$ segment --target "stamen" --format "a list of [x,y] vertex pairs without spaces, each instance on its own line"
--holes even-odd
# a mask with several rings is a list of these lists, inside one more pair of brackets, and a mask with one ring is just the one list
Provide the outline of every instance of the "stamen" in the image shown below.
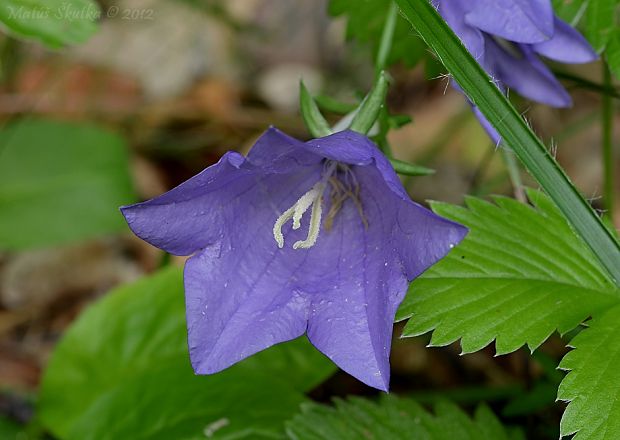
[[321,195],[325,187],[323,183],[319,181],[312,189],[306,193],[296,202],[295,207],[293,218],[293,229],[296,230],[300,228],[301,224],[300,222],[303,215],[309,208],[314,202],[317,197]]
[[277,243],[279,248],[282,249],[284,246],[284,237],[282,233],[282,227],[287,221],[293,217],[296,208],[296,204],[284,212],[281,216],[279,216],[275,223],[273,228],[273,232],[274,238]]
[[318,238],[320,230],[320,226],[322,214],[322,191],[314,200],[312,206],[311,218],[310,223],[308,235],[306,239],[302,241],[298,241],[293,245],[293,249],[300,249],[298,248],[306,249],[314,246]]
[[331,230],[335,218],[347,199],[350,199],[354,204],[357,210],[363,225],[366,230],[368,227],[368,223],[364,213],[359,193],[360,189],[355,176],[348,167],[345,170],[345,174],[344,179],[346,184],[334,177],[329,178],[332,187],[331,198],[331,206],[325,221],[324,226],[327,231]]
[[363,212],[363,208],[359,196],[359,186],[355,177],[347,165],[340,168],[344,175],[342,181],[333,175],[339,168],[338,162],[326,161],[322,177],[313,187],[299,198],[293,205],[277,218],[273,228],[273,236],[280,250],[284,247],[284,237],[281,229],[289,220],[293,220],[292,230],[300,229],[303,215],[312,207],[310,222],[307,238],[294,243],[293,249],[308,249],[316,244],[320,232],[323,209],[323,194],[329,182],[331,186],[331,205],[324,226],[326,230],[330,230],[337,214],[341,209],[347,199],[351,199],[357,209],[364,227],[368,228],[368,224]]
[[274,238],[280,249],[284,247],[284,237],[282,233],[282,228],[288,220],[293,219],[293,229],[299,229],[301,225],[301,219],[304,213],[312,206],[309,234],[307,240],[295,242],[294,249],[311,247],[315,244],[319,234],[322,211],[322,195],[326,186],[325,182],[321,180],[297,200],[294,205],[283,213],[276,221],[273,228],[273,232]]

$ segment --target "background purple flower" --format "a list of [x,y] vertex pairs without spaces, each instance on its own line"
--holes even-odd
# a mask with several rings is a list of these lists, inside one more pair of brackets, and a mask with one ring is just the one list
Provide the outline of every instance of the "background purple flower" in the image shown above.
[[[496,82],[499,88],[506,92],[509,87],[528,99],[555,107],[568,107],[572,105],[571,97],[549,69],[540,59],[540,55],[555,61],[572,64],[590,62],[596,59],[597,55],[582,35],[554,14],[550,0],[434,0],[435,5],[448,24],[459,37],[470,52]],[[499,142],[499,135],[475,107],[476,115],[494,140]]]
[[303,143],[272,128],[259,139],[246,158],[230,151],[216,164],[167,193],[150,201],[121,208],[131,229],[144,240],[173,254],[192,255],[185,266],[185,281],[189,347],[193,367],[198,374],[215,373],[269,346],[307,334],[312,343],[344,370],[371,386],[387,391],[389,382],[389,357],[394,315],[407,290],[408,283],[449,252],[466,234],[466,228],[442,218],[411,201],[388,161],[365,136],[348,131]]

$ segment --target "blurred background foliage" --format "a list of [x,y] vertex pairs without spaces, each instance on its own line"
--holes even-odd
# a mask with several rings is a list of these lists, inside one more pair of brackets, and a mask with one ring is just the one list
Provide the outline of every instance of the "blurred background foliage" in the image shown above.
[[[276,347],[217,376],[193,377],[185,351],[181,271],[172,267],[127,286],[164,265],[181,266],[183,259],[167,257],[129,234],[117,207],[158,195],[218,160],[228,148],[245,152],[265,128],[272,124],[299,138],[308,138],[298,113],[298,81],[301,76],[333,124],[357,102],[371,85],[375,58],[388,0],[202,0],[42,1],[10,0],[0,3],[0,21],[5,31],[0,41],[0,438],[118,439],[271,437],[287,432],[293,438],[332,438],[347,429],[336,414],[357,414],[361,421],[381,416],[386,425],[368,438],[381,438],[404,412],[425,421],[428,438],[442,438],[436,427],[462,423],[475,438],[516,438],[520,435],[499,425],[521,426],[528,438],[557,438],[562,405],[554,400],[562,374],[555,370],[571,335],[551,337],[532,358],[525,349],[496,358],[491,347],[461,358],[459,344],[428,350],[429,336],[394,341],[392,391],[417,402],[388,398],[372,404],[351,398],[330,409],[311,402],[329,403],[333,397],[377,394],[334,368],[302,342]],[[387,99],[391,113],[409,116],[414,122],[388,134],[395,157],[437,170],[434,176],[403,179],[415,201],[438,200],[461,204],[465,195],[513,194],[508,170],[460,95],[451,89],[442,68],[411,29],[399,17],[395,43],[388,59],[393,82]],[[561,75],[575,100],[574,108],[561,110],[514,100],[538,133],[550,146],[576,184],[596,205],[601,192],[600,119],[602,96],[618,96],[614,82],[603,83],[602,63],[562,68]],[[555,1],[556,10],[565,19],[580,26],[617,76],[620,71],[620,36],[617,25],[617,1]],[[324,433],[310,432],[323,423]],[[462,411],[444,401],[459,403]]]

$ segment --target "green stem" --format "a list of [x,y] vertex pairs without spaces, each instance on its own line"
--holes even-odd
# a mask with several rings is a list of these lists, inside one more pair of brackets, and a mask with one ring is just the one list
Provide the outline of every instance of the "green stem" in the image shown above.
[[615,88],[611,82],[609,83],[604,82],[602,85],[564,71],[553,70],[554,75],[558,78],[564,80],[573,82],[577,87],[599,93],[603,95],[615,98],[620,100],[620,92]]
[[620,286],[620,245],[610,230],[606,228],[599,217],[570,181],[562,169],[515,109],[470,54],[434,8],[427,0],[396,0],[403,14],[425,41],[435,52],[441,61],[470,99],[480,110],[502,137],[506,145],[510,146],[520,160],[548,194],[563,213],[578,235],[582,237],[618,286]]
[[[398,16],[398,6],[392,1],[390,4],[384,25],[378,50],[375,62],[375,78],[380,78],[384,73],[388,58],[392,48],[394,33]],[[388,122],[388,115],[385,106],[385,95],[384,97],[384,104],[378,119],[380,133],[376,140],[382,152],[389,158],[393,158],[392,150],[387,139],[387,132],[389,131]]]
[[524,189],[519,167],[513,153],[507,149],[503,148],[500,148],[501,150],[502,157],[506,166],[510,179],[512,183],[515,196],[516,199],[524,203],[528,202],[527,201],[527,197]]
[[166,252],[163,252],[160,258],[158,268],[162,269],[170,265],[172,261],[172,255]]
[[394,33],[398,16],[398,7],[395,2],[390,2],[390,4],[386,20],[384,25],[379,47],[377,54],[375,65],[375,76],[379,76],[386,66],[388,58],[392,48]]
[[[603,187],[604,203],[605,209],[609,218],[613,224],[614,208],[614,159],[613,136],[613,103],[612,98],[608,95],[603,95],[602,100],[602,110],[601,119],[602,125],[602,153],[604,182]],[[611,74],[606,63],[602,63],[603,73],[603,79],[605,87],[612,86]]]

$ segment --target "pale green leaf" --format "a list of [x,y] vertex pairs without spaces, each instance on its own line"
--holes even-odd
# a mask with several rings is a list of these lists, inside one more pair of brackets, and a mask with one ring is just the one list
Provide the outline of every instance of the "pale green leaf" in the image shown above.
[[620,292],[597,263],[588,247],[575,235],[559,211],[546,196],[539,192],[529,190],[529,195],[536,208],[505,197],[496,197],[493,204],[473,197],[467,200],[467,208],[437,203],[432,206],[436,213],[467,226],[470,230],[466,239],[446,257],[412,284],[397,316],[398,320],[411,317],[403,332],[403,336],[415,336],[434,330],[431,345],[447,345],[461,338],[463,353],[477,351],[495,340],[497,354],[512,352],[526,343],[533,351],[557,329],[562,334],[572,329],[593,313],[619,301]]
[[[382,33],[389,13],[392,0],[330,0],[329,7],[330,14],[336,16],[344,16],[347,20],[347,37],[355,39],[360,42],[369,43],[374,53],[379,52]],[[413,66],[428,55],[423,42],[410,28],[406,20],[399,16],[395,24],[394,36],[390,51],[385,58],[385,66],[401,61],[409,66]]]
[[589,0],[585,18],[586,25],[585,34],[587,38],[598,53],[602,52],[605,48],[610,38],[615,26],[616,16],[616,12],[618,4],[618,0]]
[[124,230],[126,225],[118,210],[119,206],[133,202],[134,198],[129,170],[127,147],[123,139],[115,134],[92,125],[27,119],[0,129],[0,229],[0,248],[17,249],[54,245],[99,236]]
[[620,28],[615,28],[610,36],[607,48],[606,54],[606,58],[609,68],[616,78],[620,78]]
[[213,438],[260,438],[282,432],[284,421],[291,417],[300,403],[305,400],[303,393],[313,388],[335,370],[334,366],[304,339],[276,346],[222,372],[208,376],[196,376],[190,366],[186,338],[182,271],[178,268],[170,268],[158,274],[112,292],[81,315],[57,347],[43,378],[38,410],[43,425],[62,440],[175,439],[204,439],[207,433]]
[[38,40],[48,46],[54,48],[85,42],[98,28],[96,22],[100,17],[101,13],[98,4],[92,0],[1,0],[0,5],[0,21],[10,32],[16,36]]
[[374,440],[407,440],[411,439],[430,440],[504,440],[520,438],[514,433],[510,434],[501,424],[488,408],[484,406],[479,407],[473,419],[452,404],[445,402],[437,404],[433,415],[427,411],[414,401],[409,399],[386,396],[377,403],[361,398],[352,398],[345,400],[336,399],[333,407],[311,403],[302,405],[302,412],[287,423],[287,433],[289,438],[295,440],[355,440],[359,439]]
[[559,368],[570,371],[561,384],[557,399],[570,402],[563,416],[560,428],[562,435],[576,434],[572,440],[615,440],[620,438],[620,375],[618,367],[620,363],[620,306],[616,306],[589,321],[589,328],[579,333],[571,342],[571,346],[575,348],[564,357]]
[[553,5],[555,12],[560,18],[574,26],[576,26],[579,21],[584,15],[590,0],[553,0]]

